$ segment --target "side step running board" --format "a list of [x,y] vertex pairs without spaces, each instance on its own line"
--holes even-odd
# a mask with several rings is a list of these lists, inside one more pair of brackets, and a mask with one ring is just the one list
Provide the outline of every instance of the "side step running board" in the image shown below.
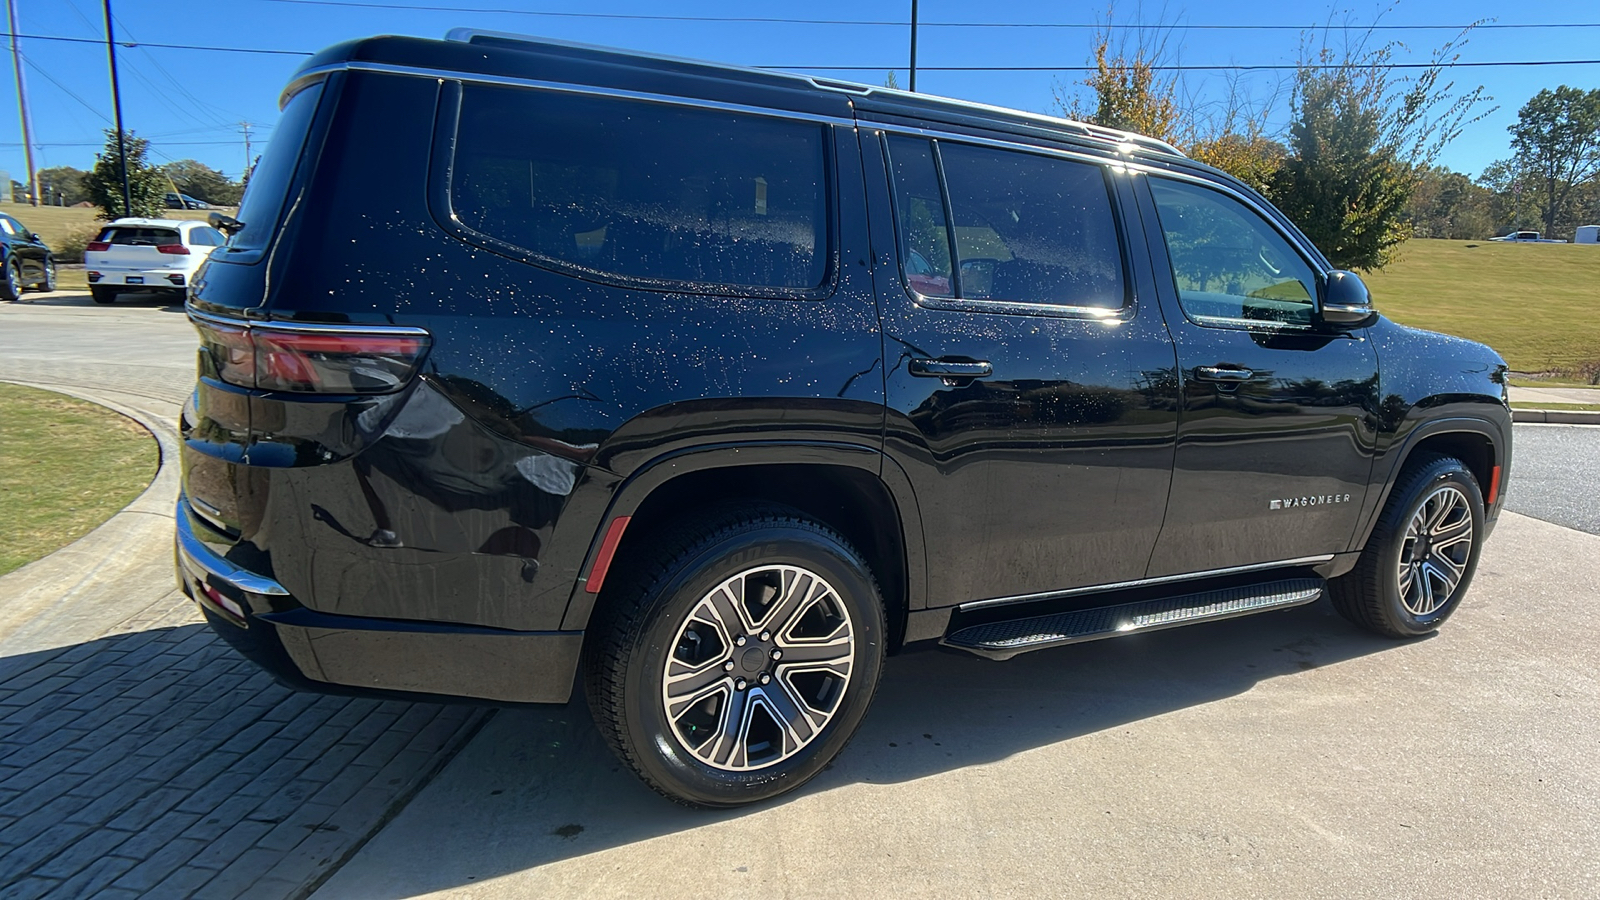
[[992,622],[961,628],[942,639],[944,645],[1001,660],[1029,651],[1234,617],[1311,603],[1320,597],[1327,582],[1321,579],[1300,578],[1281,580],[1126,604]]

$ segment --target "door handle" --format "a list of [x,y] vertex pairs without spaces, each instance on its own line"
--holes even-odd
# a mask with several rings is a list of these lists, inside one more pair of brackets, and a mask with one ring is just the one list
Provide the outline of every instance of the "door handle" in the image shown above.
[[1195,368],[1194,373],[1196,379],[1200,380],[1235,384],[1248,381],[1253,377],[1253,371],[1247,368],[1219,366],[1200,366]]
[[911,375],[918,377],[934,377],[946,380],[983,378],[992,375],[992,364],[987,361],[978,361],[938,359],[914,359],[909,360],[908,370]]

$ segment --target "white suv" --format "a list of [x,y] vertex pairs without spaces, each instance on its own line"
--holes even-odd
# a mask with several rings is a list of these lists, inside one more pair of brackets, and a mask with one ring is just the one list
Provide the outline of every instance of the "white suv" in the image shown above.
[[137,218],[121,218],[105,226],[95,240],[86,246],[84,260],[91,293],[95,303],[110,304],[123,292],[164,291],[185,294],[195,272],[212,251],[227,241],[219,230],[199,221]]

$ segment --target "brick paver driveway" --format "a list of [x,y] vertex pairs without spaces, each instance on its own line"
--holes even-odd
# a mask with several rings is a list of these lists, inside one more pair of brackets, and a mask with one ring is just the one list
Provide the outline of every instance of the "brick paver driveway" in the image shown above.
[[[172,582],[170,542],[174,479],[167,475],[106,529],[65,553],[0,579],[0,898],[97,896],[298,897],[311,892],[408,800],[480,726],[488,713],[481,709],[312,695],[282,688],[214,637]],[[193,379],[194,336],[180,310],[137,299],[102,309],[83,296],[60,296],[0,306],[0,379],[47,386],[106,401],[149,422],[170,458],[175,420]]]

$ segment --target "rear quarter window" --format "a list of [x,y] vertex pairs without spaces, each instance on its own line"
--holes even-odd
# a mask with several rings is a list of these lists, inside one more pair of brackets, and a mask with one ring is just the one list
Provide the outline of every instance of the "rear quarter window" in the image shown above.
[[284,107],[266,150],[249,175],[249,182],[236,217],[245,226],[228,240],[230,250],[264,250],[275,234],[314,115],[323,92],[323,85],[318,83],[301,90],[290,98]]
[[711,292],[723,288],[805,292],[821,286],[828,273],[827,133],[821,124],[696,108],[523,89],[464,85],[454,161],[448,189],[449,217],[469,232],[522,252],[533,262],[583,276],[641,286]]

